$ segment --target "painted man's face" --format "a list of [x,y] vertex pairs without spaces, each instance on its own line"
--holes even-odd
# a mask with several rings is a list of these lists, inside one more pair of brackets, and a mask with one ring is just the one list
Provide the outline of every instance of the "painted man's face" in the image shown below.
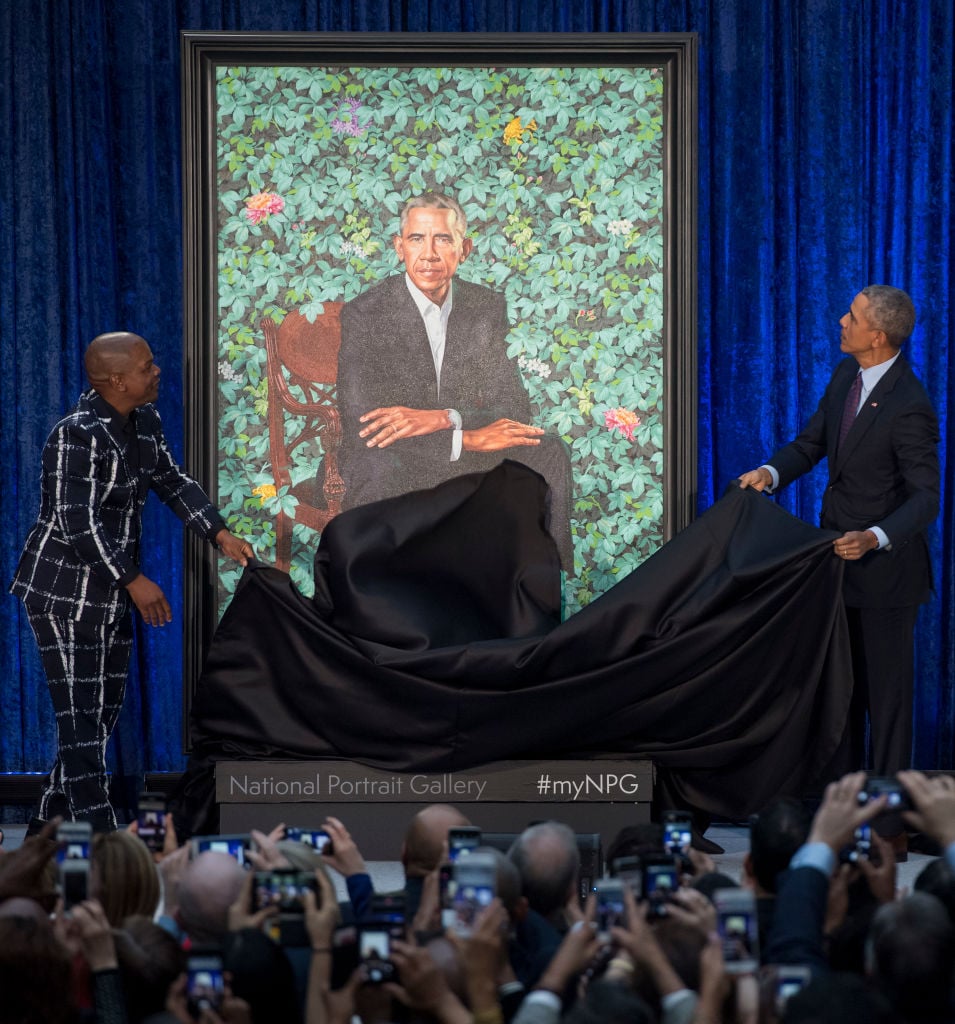
[[413,283],[436,304],[440,305],[447,295],[454,274],[470,250],[470,241],[461,237],[454,212],[448,209],[417,207],[410,210],[402,233],[394,238],[395,249]]

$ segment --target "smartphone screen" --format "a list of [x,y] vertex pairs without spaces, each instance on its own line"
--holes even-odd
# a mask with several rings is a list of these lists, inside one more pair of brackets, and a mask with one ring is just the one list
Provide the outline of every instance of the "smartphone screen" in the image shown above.
[[137,805],[137,831],[139,836],[152,852],[162,852],[165,839],[165,823],[166,801],[162,794],[145,792],[140,794]]
[[217,836],[210,836],[194,837],[190,842],[190,854],[193,858],[203,852],[212,851],[223,852],[233,857],[242,866],[246,865],[245,851],[251,847],[251,838],[246,835],[221,835]]
[[477,853],[472,853],[461,858],[454,864],[453,877],[453,892],[450,897],[451,903],[451,926],[457,934],[467,937],[472,933],[475,921],[481,910],[490,904],[496,893],[496,863],[493,857]]
[[481,829],[471,826],[463,826],[449,829],[448,836],[449,859],[453,862],[457,861],[462,854],[466,855],[481,845]]
[[672,812],[665,816],[663,826],[664,830],[663,843],[665,851],[671,854],[687,855],[690,848],[692,835],[691,819],[688,814]]
[[615,927],[625,927],[626,921],[626,914],[624,898],[624,890],[627,883],[621,878],[605,878],[597,880],[595,887],[595,897],[597,901],[596,914],[596,922],[598,935],[605,940],[609,940],[611,929]]
[[391,950],[391,938],[388,926],[362,926],[359,935],[359,955],[363,967],[364,981],[373,984],[380,984],[394,977],[394,965],[390,962]]
[[741,889],[722,889],[714,893],[714,901],[717,912],[717,930],[722,944],[725,968],[728,973],[750,973],[757,969],[759,961],[758,930],[755,897],[752,891]]
[[286,838],[304,843],[320,853],[331,853],[331,838],[328,832],[322,829],[310,829],[294,827],[287,827],[286,832]]
[[222,955],[211,953],[189,955],[187,962],[187,1004],[190,1015],[197,1020],[205,1010],[218,1011],[221,1007],[224,995],[224,981]]

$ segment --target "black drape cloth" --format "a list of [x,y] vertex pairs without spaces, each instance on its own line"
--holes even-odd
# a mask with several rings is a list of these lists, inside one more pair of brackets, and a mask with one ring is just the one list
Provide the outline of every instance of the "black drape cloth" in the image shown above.
[[325,528],[317,556],[315,599],[303,598],[283,572],[258,564],[248,568],[213,640],[193,707],[193,754],[175,805],[184,832],[208,826],[214,761],[224,758],[347,758],[389,770],[451,771],[503,759],[637,755],[654,760],[665,774],[668,800],[712,814],[736,819],[780,795],[817,783],[840,745],[851,691],[850,653],[840,589],[843,563],[832,554],[833,533],[811,527],[752,490],[730,486],[723,498],[620,583],[567,621],[559,622],[560,579],[556,548],[545,528],[546,484],[519,463],[506,462],[494,470],[348,511]]

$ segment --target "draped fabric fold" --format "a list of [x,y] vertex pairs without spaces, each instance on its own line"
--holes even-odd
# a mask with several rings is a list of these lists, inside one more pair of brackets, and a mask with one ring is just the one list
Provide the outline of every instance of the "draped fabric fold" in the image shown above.
[[185,832],[206,826],[214,761],[224,758],[347,758],[390,770],[455,770],[504,759],[640,755],[662,766],[671,798],[713,814],[740,818],[782,792],[798,792],[817,781],[839,747],[851,692],[850,654],[840,590],[843,564],[831,554],[833,533],[808,526],[756,492],[731,486],[724,497],[623,581],[567,621],[559,623],[559,561],[543,522],[545,484],[520,463],[505,462],[498,469],[347,512],[325,530],[316,562],[317,597],[304,599],[283,572],[257,564],[249,568],[215,635],[193,707],[194,752],[178,800],[178,820]]

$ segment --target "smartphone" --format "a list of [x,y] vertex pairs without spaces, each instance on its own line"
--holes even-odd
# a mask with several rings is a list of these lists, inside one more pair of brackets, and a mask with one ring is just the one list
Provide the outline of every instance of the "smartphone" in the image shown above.
[[472,826],[463,826],[448,829],[448,840],[449,860],[453,863],[457,861],[460,856],[468,854],[474,849],[481,845],[482,832],[480,828]]
[[725,970],[731,974],[753,973],[759,965],[758,928],[755,895],[752,890],[737,888],[733,889],[719,889],[712,895],[717,913],[717,931],[722,944]]
[[57,831],[57,850],[56,854],[59,891],[62,897],[65,912],[87,899],[89,894],[90,855],[92,838],[92,826],[87,821],[62,822]]
[[679,870],[673,855],[647,855],[640,858],[641,864],[641,895],[648,905],[648,917],[662,918],[668,915],[667,903],[671,893],[679,888]]
[[889,777],[871,777],[866,780],[865,786],[858,795],[858,804],[863,805],[883,795],[888,796],[884,813],[908,811],[913,809],[908,793],[897,779]]
[[204,1010],[220,1011],[222,1005],[225,987],[222,955],[217,951],[201,951],[195,950],[187,957],[187,1009],[192,1019],[199,1020]]
[[286,839],[301,842],[311,847],[320,853],[331,854],[332,850],[331,838],[328,832],[322,829],[306,829],[294,827],[287,827],[285,835]]
[[687,857],[690,848],[692,835],[692,823],[690,813],[682,811],[670,811],[665,813],[663,821],[663,846],[666,853],[676,856]]
[[305,914],[303,897],[306,890],[311,890],[315,895],[317,900],[320,898],[315,875],[311,872],[286,868],[264,871],[255,871],[252,901],[253,912],[272,906],[277,907],[280,914],[301,916]]
[[201,853],[209,851],[222,852],[234,857],[242,867],[247,865],[246,853],[252,846],[252,841],[249,835],[222,835],[200,836],[193,837],[190,841],[190,858],[195,858]]
[[781,1018],[784,1012],[786,1004],[790,998],[802,989],[811,979],[811,970],[808,966],[800,964],[781,964],[775,966],[774,1002],[777,1016]]
[[626,927],[626,914],[624,898],[624,894],[627,883],[620,877],[599,878],[594,885],[596,904],[596,922],[598,937],[605,942],[609,942],[612,927]]
[[459,936],[466,937],[471,935],[476,917],[483,908],[490,904],[496,894],[496,860],[491,854],[471,853],[460,858],[453,866],[453,891],[450,897],[451,907],[450,926]]
[[630,888],[636,901],[642,900],[642,883],[641,860],[639,856],[630,856],[614,859],[611,864],[611,875],[624,881]]
[[137,805],[137,828],[138,834],[151,852],[162,852],[165,839],[165,827],[166,799],[163,793],[149,792],[143,792],[139,794]]
[[365,982],[371,984],[381,984],[395,979],[395,967],[391,959],[391,936],[387,925],[376,923],[372,924],[362,924],[359,929],[359,958],[362,968],[362,977]]
[[406,901],[404,892],[389,894],[382,894],[374,893],[371,898],[367,919],[387,925],[392,938],[404,939],[405,930],[405,919]]
[[864,823],[855,830],[853,843],[843,849],[840,853],[840,862],[854,864],[860,861],[869,859],[871,851],[871,828],[868,823]]

